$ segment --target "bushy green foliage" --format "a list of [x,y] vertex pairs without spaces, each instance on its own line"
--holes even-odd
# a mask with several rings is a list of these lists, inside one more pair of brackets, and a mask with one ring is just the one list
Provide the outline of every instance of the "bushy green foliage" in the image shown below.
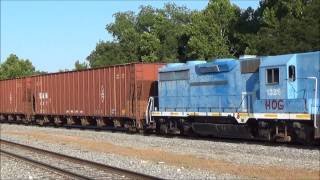
[[168,4],[162,9],[156,9],[150,6],[141,6],[138,14],[137,15],[132,12],[121,12],[114,14],[115,22],[107,25],[106,30],[113,35],[114,39],[112,42],[99,42],[96,47],[87,58],[91,67],[97,67],[106,65],[133,62],[169,62],[184,61],[188,59],[187,54],[187,44],[189,39],[189,35],[187,31],[187,25],[191,23],[191,11],[190,11],[184,7],[178,7],[174,4]]
[[110,42],[106,42],[100,41],[97,45],[95,49],[87,58],[88,62],[89,60],[90,67],[99,67],[107,65],[118,64],[129,62],[128,56],[125,55],[129,52],[123,50],[123,47],[119,45],[119,43]]
[[209,1],[207,8],[200,12],[195,12],[192,17],[192,22],[189,26],[190,39],[188,43],[189,49],[189,53],[190,57],[200,59],[210,59],[216,57],[227,57],[231,55],[230,53],[229,44],[230,43],[228,35],[230,32],[232,25],[236,18],[236,7],[230,4],[229,0],[217,0],[213,1]]
[[6,60],[4,63],[0,64],[0,80],[6,79],[10,79],[20,77],[29,76],[34,74],[35,73],[35,69],[31,62],[27,59],[26,60],[22,59],[19,59],[16,55],[12,54],[10,54],[10,55]]
[[80,62],[78,59],[75,63],[75,70],[83,70],[88,68],[88,64],[85,62],[80,63]]
[[[249,30],[242,32],[242,37],[241,42],[243,46],[240,48],[240,53],[248,53],[260,55],[272,55],[288,53],[312,51],[320,50],[320,34],[319,30],[320,20],[320,0],[297,0],[293,1],[289,0],[272,0],[268,1],[260,1],[260,7],[253,13],[253,19],[247,22],[259,27],[253,31],[249,31]],[[250,29],[249,25],[246,29]]]

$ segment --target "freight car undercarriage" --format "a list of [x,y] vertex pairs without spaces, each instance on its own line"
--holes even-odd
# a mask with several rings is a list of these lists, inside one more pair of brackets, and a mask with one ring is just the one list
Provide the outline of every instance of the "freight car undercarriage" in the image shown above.
[[71,127],[94,128],[109,129],[119,130],[123,130],[132,132],[136,132],[138,126],[134,120],[129,118],[119,117],[109,117],[87,116],[62,116],[54,115],[56,116],[48,115],[42,115],[28,116],[20,114],[2,114],[0,117],[0,122],[15,123],[31,125],[49,126],[62,127],[62,126],[67,127]]
[[314,138],[316,133],[312,121],[308,121],[302,120],[298,121],[282,120],[266,119],[262,120],[250,119],[245,124],[239,124],[234,117],[169,117],[154,117],[153,121],[141,128],[140,129],[134,120],[129,118],[93,117],[71,116],[47,116],[37,115],[28,117],[22,114],[0,114],[0,122],[16,123],[34,125],[46,126],[65,127],[90,128],[108,130],[117,130],[131,132],[136,132],[155,133],[164,135],[175,134],[190,136],[198,135],[204,137],[234,138],[239,139],[246,139],[270,141],[285,142],[312,143],[320,140]]

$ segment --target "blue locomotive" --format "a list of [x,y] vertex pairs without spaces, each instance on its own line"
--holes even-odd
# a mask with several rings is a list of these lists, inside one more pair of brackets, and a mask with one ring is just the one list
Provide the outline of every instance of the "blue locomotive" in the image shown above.
[[158,90],[159,96],[150,98],[146,115],[147,124],[151,125],[161,133],[187,133],[192,132],[200,135],[222,137],[246,138],[285,141],[315,139],[320,139],[319,94],[318,81],[320,77],[320,51],[313,52],[261,57],[244,56],[239,59],[217,59],[210,61],[192,61],[185,63],[175,63],[169,64],[159,70]]

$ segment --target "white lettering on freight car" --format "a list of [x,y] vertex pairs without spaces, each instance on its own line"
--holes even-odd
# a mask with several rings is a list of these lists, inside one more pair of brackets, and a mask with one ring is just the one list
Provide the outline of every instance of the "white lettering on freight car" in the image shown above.
[[46,92],[39,92],[39,99],[48,99],[48,93]]
[[11,105],[12,103],[12,93],[10,91],[9,96],[9,101]]
[[281,89],[267,89],[267,95],[270,96],[280,96],[281,92]]
[[104,103],[105,95],[104,88],[103,84],[102,86],[101,84],[100,93],[101,102]]

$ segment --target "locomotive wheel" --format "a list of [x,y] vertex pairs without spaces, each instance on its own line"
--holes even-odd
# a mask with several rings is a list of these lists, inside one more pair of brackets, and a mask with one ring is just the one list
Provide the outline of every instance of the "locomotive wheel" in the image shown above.
[[312,144],[313,142],[312,138],[313,134],[312,132],[312,128],[309,127],[304,125],[300,125],[299,127],[295,127],[294,130],[294,141],[301,144]]
[[165,124],[161,124],[160,126],[160,130],[161,134],[166,134],[164,135],[168,134],[169,131],[168,126],[168,125],[164,123]]

